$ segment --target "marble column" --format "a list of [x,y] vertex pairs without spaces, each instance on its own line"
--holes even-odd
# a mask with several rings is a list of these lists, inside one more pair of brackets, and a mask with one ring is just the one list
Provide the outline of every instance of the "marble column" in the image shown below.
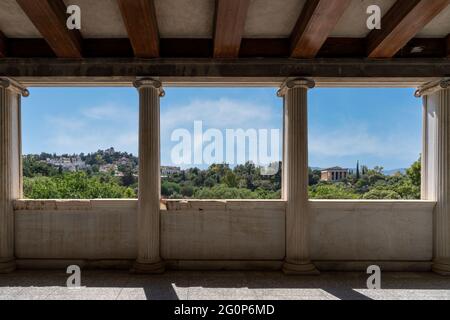
[[137,260],[134,265],[133,271],[137,273],[160,273],[164,272],[165,268],[160,256],[160,97],[164,96],[164,91],[161,82],[153,79],[143,78],[135,81],[134,85],[139,91],[139,176],[138,225],[138,255]]
[[423,143],[422,166],[422,199],[435,201],[437,202],[434,213],[434,242],[432,270],[437,273],[443,275],[450,276],[450,79],[426,84],[417,90],[416,97],[423,97]]
[[15,271],[14,242],[14,218],[13,201],[22,197],[21,180],[21,117],[20,110],[21,96],[29,96],[28,91],[18,83],[8,78],[0,78],[0,273],[5,273]]
[[308,89],[314,88],[315,84],[314,81],[305,79],[295,79],[284,83],[278,93],[279,97],[284,97],[284,146],[283,169],[283,197],[286,202],[286,256],[283,270],[286,274],[303,275],[315,275],[320,273],[311,262],[309,255],[309,228],[308,173],[308,158],[307,95]]

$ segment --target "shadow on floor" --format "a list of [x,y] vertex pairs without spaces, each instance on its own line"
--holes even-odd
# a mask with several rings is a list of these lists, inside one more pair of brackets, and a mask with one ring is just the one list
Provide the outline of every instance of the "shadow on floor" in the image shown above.
[[[136,298],[139,294],[147,299],[156,300],[171,300],[195,298],[204,299],[221,297],[218,293],[222,294],[222,298],[253,298],[257,299],[272,298],[288,299],[306,297],[313,298],[328,294],[335,298],[345,300],[366,300],[371,299],[356,290],[366,289],[366,281],[368,276],[364,273],[323,273],[319,276],[298,277],[294,276],[286,276],[280,272],[241,272],[237,271],[209,272],[181,271],[169,271],[161,275],[139,275],[131,274],[125,271],[82,271],[82,286],[92,290],[106,288],[130,294],[125,298]],[[67,279],[69,275],[60,271],[17,271],[10,274],[0,276],[0,296],[5,288],[42,288],[55,287],[61,290],[65,288]],[[430,273],[382,273],[382,289],[417,290],[450,290],[450,279]]]

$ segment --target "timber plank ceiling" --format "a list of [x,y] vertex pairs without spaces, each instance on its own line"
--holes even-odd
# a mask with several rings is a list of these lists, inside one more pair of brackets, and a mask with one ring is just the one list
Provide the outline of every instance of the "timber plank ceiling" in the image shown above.
[[[450,32],[450,0],[241,0],[41,0],[42,6],[36,4],[36,0],[0,0],[1,57],[63,57],[77,58],[100,57],[139,57],[143,58],[176,57],[245,58],[254,57],[303,58],[390,58],[398,56],[408,58],[434,57],[440,58],[449,56],[447,45]],[[59,18],[66,15],[60,8],[72,4],[79,5],[82,13],[82,28],[78,33],[60,29],[64,27]],[[366,26],[367,6],[377,4],[383,12],[382,30],[369,31]],[[62,44],[54,44],[61,37],[66,38]]]

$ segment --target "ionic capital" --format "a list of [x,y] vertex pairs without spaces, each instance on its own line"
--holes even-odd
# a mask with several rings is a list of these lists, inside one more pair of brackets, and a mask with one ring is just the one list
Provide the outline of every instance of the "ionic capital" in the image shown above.
[[16,81],[12,79],[4,77],[0,77],[0,86],[1,88],[13,91],[23,96],[24,97],[28,97],[30,93],[29,93],[28,89]]
[[442,79],[440,80],[427,83],[418,88],[415,93],[415,97],[420,97],[433,94],[434,93],[444,89],[450,88],[450,78],[448,79]]
[[159,96],[161,97],[165,96],[165,92],[162,86],[162,83],[158,80],[150,78],[139,78],[134,81],[133,84],[138,90],[145,88],[150,88],[155,89],[159,92]]
[[277,93],[277,97],[281,97],[285,96],[289,89],[300,88],[311,89],[315,87],[315,81],[314,81],[310,79],[302,78],[298,78],[296,79],[288,80],[282,84],[280,88]]

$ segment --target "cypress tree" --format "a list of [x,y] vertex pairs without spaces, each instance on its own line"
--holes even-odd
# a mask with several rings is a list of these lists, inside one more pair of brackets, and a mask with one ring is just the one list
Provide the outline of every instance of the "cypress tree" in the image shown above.
[[359,180],[360,178],[359,162],[359,161],[358,159],[357,163],[356,172],[356,179]]

